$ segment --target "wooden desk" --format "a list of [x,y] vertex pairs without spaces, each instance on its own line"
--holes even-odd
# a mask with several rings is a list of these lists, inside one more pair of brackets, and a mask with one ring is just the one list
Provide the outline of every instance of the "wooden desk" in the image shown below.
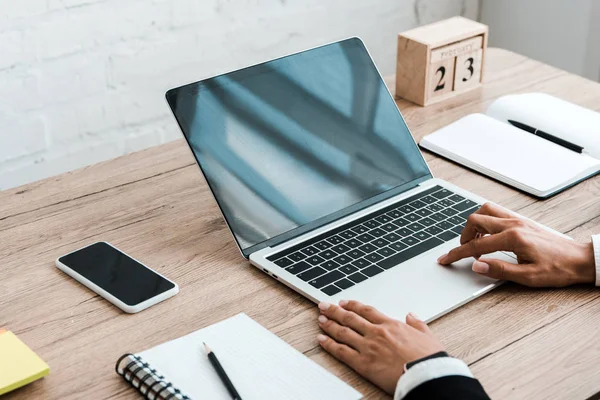
[[[6,399],[27,398],[103,398],[136,399],[138,395],[114,374],[114,362],[123,352],[138,351],[185,334],[243,311],[300,351],[332,371],[370,398],[383,397],[380,391],[321,351],[315,340],[318,312],[314,304],[250,266],[240,255],[183,140],[164,145],[0,193],[0,325],[10,328],[51,365],[50,376],[8,395]],[[535,290],[507,284],[432,323],[432,327],[452,354],[467,361],[493,398],[538,399],[587,398],[600,390],[600,290],[588,286],[556,290]],[[504,50],[489,49],[484,88],[426,108],[397,101],[416,139],[469,113],[483,112],[496,97],[509,93],[543,91],[600,112],[600,85]],[[108,240],[180,284],[181,292],[173,298],[136,315],[127,315],[53,267],[55,257],[97,240]],[[434,174],[580,240],[588,240],[591,233],[600,231],[600,177],[590,179],[544,203],[431,155],[425,155]]]

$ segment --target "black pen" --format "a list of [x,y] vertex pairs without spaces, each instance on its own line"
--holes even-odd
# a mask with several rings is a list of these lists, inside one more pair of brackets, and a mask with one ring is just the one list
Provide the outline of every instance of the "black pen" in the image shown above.
[[524,130],[537,136],[550,141],[554,143],[578,153],[583,153],[584,148],[578,145],[555,136],[525,124],[512,120],[507,120],[510,124],[516,127]]
[[203,342],[208,357],[211,363],[218,375],[230,394],[233,400],[241,400],[241,398],[225,371],[221,365],[213,351]]

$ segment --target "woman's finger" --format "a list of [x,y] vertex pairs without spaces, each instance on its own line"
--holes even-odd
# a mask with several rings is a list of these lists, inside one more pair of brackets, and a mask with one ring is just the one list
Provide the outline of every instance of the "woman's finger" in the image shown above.
[[506,280],[511,281],[528,286],[537,286],[532,271],[535,270],[535,265],[525,265],[513,264],[505,261],[494,259],[481,259],[475,261],[472,267],[473,271],[481,275],[500,280]]
[[338,343],[334,339],[322,334],[317,335],[317,339],[322,347],[335,358],[344,363],[355,369],[359,366],[360,360],[360,356],[358,352],[350,347],[346,345]]
[[409,313],[406,317],[406,324],[424,333],[431,333],[427,324],[419,319],[415,314],[411,313]]
[[519,217],[514,213],[503,207],[491,202],[486,202],[480,209],[475,212],[477,214],[486,215],[495,217],[500,218],[512,218]]
[[438,262],[443,265],[447,265],[459,260],[470,257],[493,253],[497,251],[513,251],[514,240],[511,240],[510,231],[505,231],[500,233],[471,240],[465,244],[453,249],[448,253],[442,256],[438,260]]
[[461,245],[467,243],[474,239],[478,238],[478,235],[483,234],[494,234],[499,233],[514,226],[513,219],[500,218],[498,217],[474,213],[469,216],[465,227],[462,232],[460,241]]
[[366,320],[374,324],[380,324],[389,320],[387,316],[379,311],[374,307],[365,305],[357,301],[353,300],[349,301],[344,300],[340,301],[340,306],[346,310],[353,312],[360,316]]
[[336,322],[328,318],[324,315],[320,315],[318,319],[320,328],[339,343],[348,345],[353,348],[359,351],[363,346],[366,338],[347,326],[342,326]]
[[351,311],[348,311],[343,308],[333,304],[325,303],[320,303],[319,308],[322,314],[328,318],[335,321],[339,324],[350,328],[364,336],[370,324],[370,323],[362,317]]

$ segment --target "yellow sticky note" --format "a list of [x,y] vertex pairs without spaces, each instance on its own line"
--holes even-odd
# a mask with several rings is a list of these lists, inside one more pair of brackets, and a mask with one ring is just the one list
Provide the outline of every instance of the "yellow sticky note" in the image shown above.
[[0,395],[30,383],[49,374],[49,366],[26,345],[10,331],[0,329]]

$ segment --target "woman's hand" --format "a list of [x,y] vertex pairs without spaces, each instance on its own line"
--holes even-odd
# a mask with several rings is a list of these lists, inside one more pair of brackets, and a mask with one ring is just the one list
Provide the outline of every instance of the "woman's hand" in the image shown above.
[[[461,237],[461,245],[438,259],[439,264],[446,265],[467,257],[474,257],[479,260],[474,262],[472,268],[475,272],[495,279],[508,280],[532,287],[560,287],[578,283],[595,283],[595,269],[592,243],[580,244],[547,231],[529,221],[519,217],[505,209],[492,203],[486,203],[475,213],[470,215]],[[497,251],[510,251],[517,255],[518,265],[491,258],[478,259],[483,254],[489,254]]]
[[366,306],[356,301],[340,301],[340,306],[324,303],[318,304],[321,314],[318,319],[319,325],[328,336],[320,334],[317,338],[320,344],[325,350],[388,393],[393,394],[397,383],[404,370],[404,364],[444,350],[444,348],[429,329],[427,325],[410,313],[406,318],[406,323],[401,322],[390,318],[370,306]]

